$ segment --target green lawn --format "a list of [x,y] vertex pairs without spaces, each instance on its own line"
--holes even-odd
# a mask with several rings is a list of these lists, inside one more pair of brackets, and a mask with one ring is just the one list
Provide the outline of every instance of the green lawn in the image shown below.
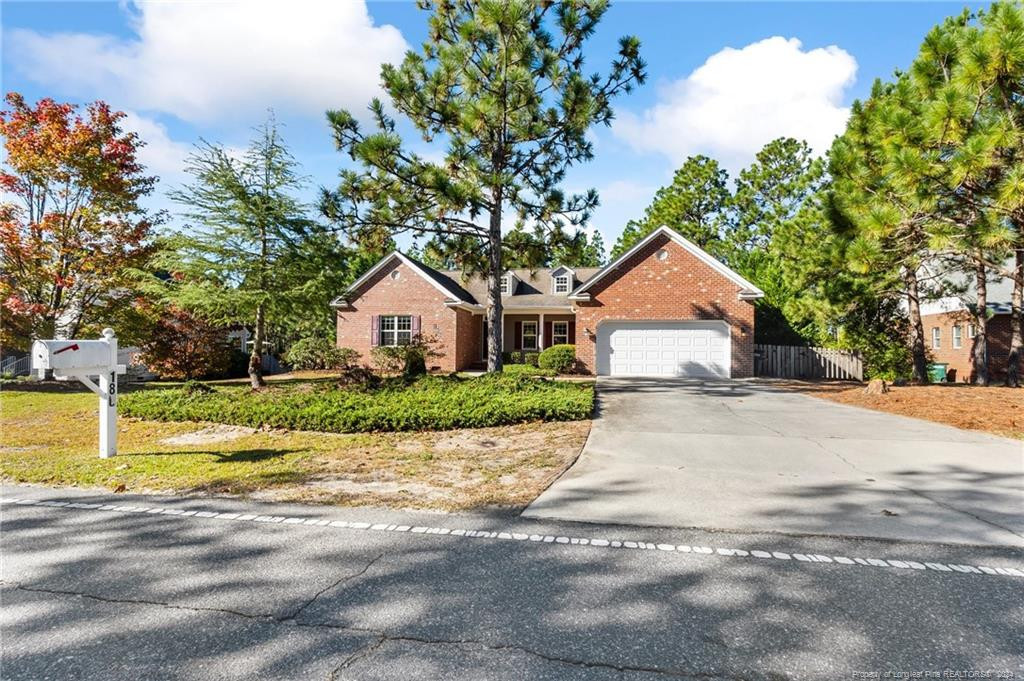
[[[0,387],[0,476],[4,481],[102,488],[126,491],[240,495],[263,499],[341,504],[368,504],[415,508],[460,509],[526,505],[575,459],[589,431],[589,421],[533,422],[487,428],[419,432],[333,433],[232,427],[205,423],[147,420],[122,416],[119,425],[119,455],[108,460],[97,457],[97,397],[73,386],[6,384]],[[264,410],[280,400],[293,406],[307,397],[331,393],[330,379],[275,381],[268,392],[254,396],[243,384],[219,384],[207,408],[233,403],[257,402]],[[121,392],[121,405],[174,403],[181,387],[163,384]],[[587,413],[593,390],[587,389],[567,394],[587,398]],[[221,416],[210,410],[205,415],[213,421]]]

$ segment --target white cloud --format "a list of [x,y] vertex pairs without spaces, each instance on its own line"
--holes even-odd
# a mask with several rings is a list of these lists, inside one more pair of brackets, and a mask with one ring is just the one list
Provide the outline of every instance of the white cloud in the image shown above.
[[727,167],[734,169],[747,164],[764,144],[779,136],[790,136],[807,141],[818,154],[826,152],[834,136],[842,132],[850,110],[843,105],[844,94],[855,80],[857,64],[853,56],[837,46],[805,50],[798,39],[775,36],[738,49],[726,48],[708,58],[705,63],[684,78],[671,82],[661,89],[657,103],[639,116],[628,112],[621,113],[612,130],[637,150],[660,152],[679,164],[688,156],[701,153],[717,158]]
[[122,124],[125,131],[136,133],[144,144],[138,152],[138,160],[145,168],[145,173],[159,176],[163,184],[173,181],[179,181],[184,175],[185,161],[191,149],[189,145],[172,140],[165,126],[157,121],[140,115],[133,111],[126,111]]
[[609,203],[647,201],[652,197],[659,187],[631,180],[614,180],[605,185],[597,188],[602,206]]
[[143,2],[127,5],[135,38],[128,40],[83,33],[42,34],[24,28],[7,33],[8,54],[17,55],[17,67],[26,77],[75,95],[107,98],[126,108],[167,112],[187,121],[203,122],[239,114],[244,117],[270,106],[282,111],[320,115],[327,109],[342,107],[362,112],[370,98],[378,94],[380,64],[400,61],[407,45],[398,29],[389,25],[375,26],[363,0],[325,1],[234,0],[226,2]]

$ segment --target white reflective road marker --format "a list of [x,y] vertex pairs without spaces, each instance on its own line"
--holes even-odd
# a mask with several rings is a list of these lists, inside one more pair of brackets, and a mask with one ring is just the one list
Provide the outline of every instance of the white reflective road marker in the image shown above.
[[339,528],[359,531],[392,532],[426,535],[445,535],[450,537],[559,544],[563,547],[590,547],[609,550],[632,550],[682,553],[745,559],[765,559],[788,562],[795,566],[805,564],[828,564],[852,567],[886,568],[909,572],[918,571],[979,576],[1004,576],[1024,578],[1024,569],[1017,568],[914,561],[907,559],[888,559],[835,556],[717,547],[678,545],[630,540],[615,540],[518,533],[510,530],[494,531],[404,525],[338,520],[308,516],[294,517],[188,510],[171,507],[146,507],[5,497],[0,499],[0,504],[10,506],[41,506],[66,510],[111,512],[124,514],[141,513],[164,517],[255,522],[295,527],[300,525]]

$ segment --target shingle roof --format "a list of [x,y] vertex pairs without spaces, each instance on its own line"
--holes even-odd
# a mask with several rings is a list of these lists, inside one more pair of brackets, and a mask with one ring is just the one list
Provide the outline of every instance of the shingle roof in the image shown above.
[[[551,273],[559,268],[544,268],[532,269],[520,268],[509,271],[516,276],[515,287],[510,295],[502,296],[503,307],[510,309],[520,307],[565,307],[572,304],[565,294],[552,294]],[[436,273],[450,281],[459,282],[459,286],[470,294],[474,302],[484,305],[487,300],[487,290],[486,279],[479,275],[466,276],[459,270],[445,270]],[[601,268],[575,268],[575,281],[571,283],[570,290],[584,282],[596,273]]]
[[471,303],[476,302],[473,295],[462,286],[458,281],[458,277],[454,278],[451,277],[452,272],[436,270],[409,256],[404,256],[409,260],[421,268],[424,273],[444,288],[452,295],[453,299]]

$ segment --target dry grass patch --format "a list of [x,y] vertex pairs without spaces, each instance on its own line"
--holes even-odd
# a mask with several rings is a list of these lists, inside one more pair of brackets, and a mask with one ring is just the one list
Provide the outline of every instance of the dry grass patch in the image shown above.
[[983,387],[964,384],[938,384],[922,386],[890,386],[888,393],[880,395],[867,395],[863,386],[844,382],[818,382],[786,381],[778,384],[814,396],[845,404],[906,416],[928,420],[964,429],[981,431],[1005,437],[1024,439],[1024,390],[1001,387]]
[[121,418],[119,457],[103,460],[96,455],[96,397],[90,393],[60,388],[41,389],[5,387],[0,395],[0,478],[6,481],[103,488],[130,492],[234,495],[254,498],[351,505],[385,505],[404,508],[449,510],[525,506],[576,458],[589,432],[589,421],[522,424],[489,428],[417,433],[337,434],[243,428],[214,424],[147,421]]

